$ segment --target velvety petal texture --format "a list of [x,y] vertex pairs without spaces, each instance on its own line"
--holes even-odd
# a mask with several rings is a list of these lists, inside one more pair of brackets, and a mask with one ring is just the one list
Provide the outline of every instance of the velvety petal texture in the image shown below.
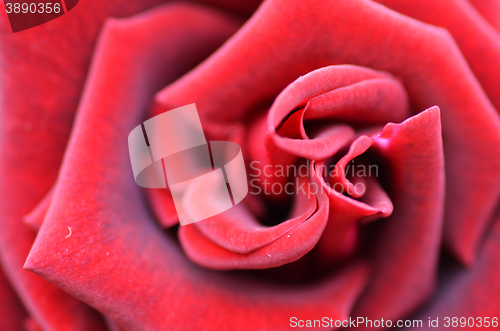
[[413,117],[398,125],[388,124],[379,135],[375,137],[374,146],[388,161],[391,180],[391,194],[394,204],[394,212],[381,227],[374,248],[374,273],[369,287],[360,301],[355,312],[358,316],[395,319],[410,313],[429,296],[434,288],[436,279],[441,235],[444,195],[444,160],[441,137],[440,113],[439,108],[433,107]]
[[496,30],[500,32],[500,5],[498,1],[492,0],[468,0],[478,11]]
[[[500,112],[500,34],[487,23],[472,7],[466,0],[442,1],[411,1],[383,0],[379,2],[401,13],[428,23],[446,28],[453,37],[476,77],[498,112]],[[485,214],[486,217],[475,218],[471,209],[470,216],[459,215],[454,201],[456,194],[447,194],[447,217],[444,234],[445,242],[455,250],[465,262],[470,262],[473,258],[473,252],[483,234],[491,214]],[[500,6],[495,9],[493,4],[487,5],[488,1],[484,1],[482,5],[493,13],[499,13]],[[494,153],[497,160],[500,156],[498,153]],[[478,201],[481,197],[476,197],[473,201]]]
[[[412,111],[417,112],[438,104],[442,113],[444,152],[446,156],[446,183],[445,224],[452,224],[444,234],[450,247],[466,263],[473,263],[480,239],[484,233],[500,195],[500,121],[496,111],[462,55],[450,32],[406,17],[373,2],[360,0],[328,2],[313,1],[305,12],[300,1],[285,1],[267,1],[236,35],[203,64],[160,93],[156,101],[164,106],[157,111],[164,111],[194,101],[208,119],[227,120],[245,118],[252,108],[269,100],[295,78],[321,66],[339,63],[352,63],[388,72],[401,79],[409,98]],[[475,40],[494,57],[496,46],[495,32],[484,26],[488,32],[480,40],[467,36],[463,43]],[[498,69],[496,57],[484,77],[483,83],[491,87],[492,96]]]
[[[442,283],[442,287],[431,304],[427,306],[419,316],[423,318],[427,318],[431,316],[440,320],[442,325],[446,322],[445,317],[450,317],[450,325],[452,321],[451,318],[457,317],[457,326],[472,329],[477,329],[492,328],[496,327],[492,322],[496,316],[497,323],[500,312],[500,307],[498,304],[498,298],[500,295],[500,286],[498,280],[498,274],[500,271],[500,266],[498,256],[500,252],[500,218],[497,217],[494,223],[491,231],[487,236],[483,245],[477,264],[473,270],[469,270],[455,266],[451,267]],[[469,320],[469,316],[474,318],[474,322],[470,321],[466,322],[464,327],[463,321],[459,321],[462,316]]]
[[[340,320],[361,317],[373,320],[422,319],[425,330],[429,318],[440,318],[440,329],[446,329],[444,317],[500,317],[500,218],[500,3],[496,0],[254,0],[248,1],[212,0],[183,1],[143,0],[81,1],[74,9],[51,22],[12,34],[3,1],[0,11],[0,330],[50,331],[283,330],[303,327],[297,320]],[[195,103],[207,141],[230,141],[240,146],[246,169],[249,193],[240,203],[222,213],[188,225],[180,225],[171,190],[142,188],[135,182],[127,143],[129,133],[144,121],[175,108]],[[207,192],[204,205],[215,207],[220,203]],[[196,208],[195,202],[185,195],[182,208]],[[331,323],[327,329],[342,329]]]
[[15,291],[11,287],[0,268],[0,330],[8,330],[17,331],[23,329],[23,321],[26,317],[26,313],[24,308],[19,300],[16,295]]
[[46,330],[103,330],[104,326],[99,315],[89,307],[36,275],[23,271],[22,268],[36,235],[23,221],[23,217],[35,207],[49,190],[58,176],[59,167],[65,148],[97,35],[104,19],[110,15],[119,16],[130,15],[159,3],[161,1],[133,1],[126,4],[116,1],[108,1],[105,5],[96,7],[90,4],[80,4],[78,9],[58,19],[29,31],[12,34],[2,2],[0,25],[1,32],[0,77],[2,82],[0,112],[0,148],[2,155],[0,162],[0,212],[1,216],[0,247],[0,259],[6,274],[29,313],[40,327]]
[[[108,316],[122,329],[132,330],[201,329],[210,330],[231,329],[236,320],[241,330],[270,329],[284,329],[291,315],[318,316],[327,315],[339,318],[346,317],[366,281],[367,271],[363,264],[356,263],[338,272],[336,276],[327,281],[293,290],[201,269],[188,260],[177,245],[160,231],[142,199],[140,188],[134,182],[129,162],[126,143],[128,134],[143,117],[143,112],[153,94],[158,88],[189,68],[198,59],[185,56],[189,54],[204,56],[231,34],[238,25],[232,20],[203,8],[187,5],[171,5],[129,20],[113,20],[108,22],[100,39],[97,52],[59,178],[54,190],[52,202],[25,266],[77,297],[95,307]],[[184,44],[186,37],[199,39],[200,43]],[[108,92],[104,95],[100,93],[105,86]],[[144,48],[151,49],[150,53],[141,52]],[[178,29],[180,24],[190,29]],[[67,208],[68,204],[80,207]]]

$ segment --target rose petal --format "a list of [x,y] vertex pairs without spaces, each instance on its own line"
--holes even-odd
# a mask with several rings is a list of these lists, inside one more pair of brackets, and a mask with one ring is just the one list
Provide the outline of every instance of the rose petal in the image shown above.
[[500,3],[495,0],[468,0],[478,11],[496,30],[500,32]]
[[[289,317],[296,316],[343,318],[347,315],[366,278],[366,268],[362,265],[356,265],[338,274],[326,283],[291,289],[256,283],[242,277],[202,269],[189,261],[175,243],[159,230],[144,203],[140,188],[134,182],[126,143],[128,133],[142,120],[143,112],[156,88],[166,80],[174,78],[188,66],[214,48],[236,28],[236,24],[224,17],[205,10],[186,5],[178,5],[165,8],[143,16],[125,21],[111,21],[107,24],[99,46],[69,146],[54,194],[52,204],[29,256],[25,266],[105,313],[120,327],[127,330],[152,330],[175,329],[202,330],[230,330],[236,325],[242,330],[269,329],[283,329],[289,326]],[[67,226],[73,227],[72,235],[67,238]],[[185,43],[188,38],[199,42]]]
[[435,285],[441,237],[444,194],[444,165],[439,108],[433,107],[399,124],[387,124],[374,144],[389,164],[390,192],[394,205],[394,212],[386,221],[382,221],[380,234],[378,233],[373,246],[374,269],[370,284],[358,303],[353,315],[371,318],[397,319],[408,314],[429,297]]
[[232,1],[234,0],[199,0],[199,2],[210,4],[210,5],[225,9],[235,13],[245,15],[243,16],[248,16],[254,12],[263,0]]
[[106,321],[109,331],[124,331],[124,330],[117,326],[110,318],[106,318]]
[[[314,159],[323,159],[331,156],[353,139],[354,131],[348,127],[350,134],[344,130],[335,135],[340,126],[331,125],[317,133],[315,142],[297,140],[290,129],[287,136],[283,136],[283,126],[287,126],[291,119],[297,116],[300,124],[292,124],[296,127],[301,126],[296,132],[299,137],[309,139],[304,133],[302,121],[305,114],[310,113],[312,118],[328,118],[334,120],[340,120],[356,117],[369,119],[373,112],[379,114],[379,119],[374,124],[393,119],[404,118],[408,112],[407,98],[402,86],[385,74],[364,68],[353,66],[330,66],[313,71],[293,82],[280,94],[271,108],[268,120],[269,139],[281,149],[291,154]],[[330,220],[318,245],[318,251],[324,262],[333,261],[352,253],[356,246],[356,225],[359,220],[369,217],[387,217],[392,211],[392,204],[386,195],[374,194],[378,197],[372,202],[376,204],[377,209],[354,201],[334,192],[324,183],[323,179],[316,179],[322,182],[323,188],[331,198]],[[306,102],[306,107],[302,110],[289,115],[291,110],[299,107]],[[320,145],[322,136],[334,144]],[[273,149],[272,155],[279,160],[282,156]],[[371,138],[365,137],[370,142],[367,148],[371,145]],[[343,141],[339,143],[337,137],[341,137]],[[285,125],[279,125],[286,119]],[[275,127],[280,127],[277,134]],[[380,188],[373,190],[380,193]],[[353,85],[342,86],[354,82]],[[268,144],[268,149],[274,146]],[[376,186],[375,182],[369,186]],[[384,206],[383,210],[377,208]],[[353,146],[358,146],[355,141]],[[365,102],[365,107],[361,106]]]
[[303,205],[298,215],[276,226],[267,228],[263,227],[254,219],[244,215],[240,208],[224,213],[193,225],[180,228],[179,234],[182,245],[188,256],[194,261],[205,266],[218,269],[243,268],[248,269],[276,267],[296,260],[311,250],[319,240],[327,221],[328,201],[325,196],[321,195],[316,199],[308,189],[308,179],[302,178],[297,182],[296,187],[306,187],[304,191],[297,195],[298,205]]
[[[322,236],[318,244],[318,252],[320,257],[325,265],[329,265],[354,253],[357,246],[358,233],[357,227],[360,222],[366,222],[388,216],[392,213],[393,209],[392,203],[390,199],[374,178],[367,178],[365,190],[366,192],[362,199],[356,200],[351,198],[336,190],[335,184],[326,183],[324,178],[325,170],[324,162],[316,162],[316,170],[313,174],[321,184],[321,191],[326,193],[329,199],[329,219]],[[356,149],[357,145],[355,140],[354,147]],[[362,136],[363,141],[366,137]]]
[[[264,228],[252,217],[246,213],[244,208],[237,208],[204,221],[180,229],[180,237],[183,247],[191,259],[204,266],[221,269],[232,268],[265,268],[278,266],[295,260],[308,252],[317,241],[326,220],[326,207],[319,204],[317,214],[309,219],[310,211],[300,217],[292,219],[270,228]],[[387,114],[386,119],[404,117],[407,112],[407,101],[404,91],[400,85],[386,78],[387,75],[363,68],[351,66],[332,66],[315,71],[292,83],[278,98],[271,108],[268,121],[273,122],[268,128],[274,143],[285,149],[291,154],[315,158],[307,152],[317,153],[318,149],[308,140],[308,146],[301,149],[298,143],[305,142],[288,137],[306,138],[302,120],[306,109],[320,116],[327,116],[333,120],[339,112],[341,119],[343,109],[323,111],[323,115],[316,112],[326,108],[325,102],[333,101],[333,108],[340,103],[351,110],[358,107],[355,100],[372,100],[371,93],[379,96],[378,103],[389,101],[383,110],[368,108],[359,109],[358,116],[374,111]],[[339,218],[338,212],[332,207],[333,218],[337,225],[330,233],[335,234],[335,238],[328,237],[327,251],[329,255],[337,255],[339,250],[352,251],[354,246],[351,242],[347,250],[341,242],[344,233],[360,219],[369,215],[380,214],[385,217],[390,214],[366,206],[370,211],[363,211],[361,215],[349,217],[343,222],[334,218]],[[350,102],[338,102],[337,95],[317,96],[323,100],[314,99],[318,94],[366,77],[384,77],[375,83],[367,84],[359,84],[339,95],[353,95],[358,98],[346,97]],[[353,131],[350,127],[332,125],[322,132],[318,132],[314,142],[321,143],[321,137],[336,144],[337,137],[343,139],[344,143],[352,139]],[[294,246],[289,245],[290,230],[307,220],[307,228],[316,227],[314,235],[300,226],[301,230],[309,235],[293,238]],[[258,179],[278,183],[281,188],[286,185],[287,176],[282,177],[282,181],[272,181],[273,176],[267,176],[268,169],[261,167],[262,176]],[[325,151],[323,158],[330,156],[338,149],[330,147],[318,148]],[[307,106],[289,116],[287,112],[306,101]],[[301,178],[294,186],[312,188]],[[304,192],[298,199],[308,199],[316,193]],[[279,129],[279,136],[274,129],[276,124],[286,119]],[[347,128],[351,134],[346,134],[342,127]],[[392,91],[391,98],[385,95]],[[340,244],[337,249],[331,246]],[[391,203],[386,196],[386,202]],[[321,180],[316,178],[317,184]],[[289,234],[285,239],[284,234]],[[279,244],[282,240],[285,244]],[[384,87],[388,90],[382,91]]]
[[331,188],[330,186],[323,182],[323,188],[328,196],[330,206],[328,223],[318,244],[318,253],[324,264],[329,265],[354,253],[358,242],[358,232],[357,228],[360,222],[372,221],[380,218],[389,216],[392,212],[393,208],[391,200],[379,185],[376,180],[367,180],[366,195],[360,201],[347,197]]
[[[102,330],[104,326],[100,316],[89,307],[35,275],[25,271],[22,267],[35,238],[35,233],[21,221],[47,193],[56,179],[69,134],[97,35],[104,19],[109,16],[126,16],[159,3],[159,0],[118,2],[109,1],[97,6],[88,2],[81,2],[76,10],[55,20],[26,31],[12,34],[6,14],[0,16],[0,31],[5,32],[0,39],[0,59],[1,65],[0,78],[2,82],[0,112],[0,149],[2,156],[0,160],[0,205],[1,223],[0,240],[2,265],[13,287],[36,323],[45,330]],[[4,14],[4,5],[2,1],[0,11]]]
[[330,185],[333,186],[337,183],[341,184],[343,191],[348,192],[349,195],[354,198],[361,198],[366,192],[366,190],[358,190],[354,184],[346,178],[346,171],[349,171],[347,167],[348,163],[358,156],[362,154],[369,148],[372,146],[373,142],[371,138],[367,136],[362,135],[354,141],[351,145],[347,154],[340,159],[335,165],[333,172],[334,175],[330,177]]
[[464,263],[473,263],[477,247],[500,196],[500,119],[471,71],[450,34],[445,30],[416,21],[372,2],[357,0],[341,0],[333,2],[314,1],[303,11],[303,1],[274,0],[266,2],[235,36],[200,66],[158,94],[157,101],[165,110],[193,102],[204,111],[204,117],[220,120],[241,119],[256,105],[268,102],[288,84],[299,76],[323,66],[339,63],[352,63],[388,72],[402,79],[413,110],[417,112],[438,104],[442,112],[447,184],[445,220],[447,225],[445,234],[448,244]]
[[37,323],[31,318],[27,318],[24,322],[23,324],[24,326],[24,331],[43,331]]
[[147,192],[148,200],[157,217],[158,222],[163,226],[167,228],[171,227],[179,223],[179,221],[173,200],[172,196],[169,190],[163,189],[148,189]]
[[26,316],[26,311],[17,297],[14,291],[10,286],[1,268],[0,270],[0,330],[18,331],[22,331],[23,327],[23,321]]
[[[408,102],[406,93],[403,86],[392,77],[383,77],[364,80],[320,95],[309,100],[306,107],[305,115],[305,119],[327,119],[350,123],[370,125],[383,125],[390,121],[397,122],[403,121],[408,115]],[[352,75],[355,73],[348,70],[343,74]]]
[[439,325],[445,325],[444,317],[449,317],[451,322],[451,318],[457,317],[459,322],[461,317],[469,318],[474,317],[474,326],[466,329],[481,329],[486,328],[486,319],[491,327],[492,318],[496,317],[498,322],[500,311],[500,284],[498,281],[498,276],[500,272],[500,261],[498,257],[500,253],[500,218],[496,218],[496,220],[484,243],[477,263],[473,269],[469,270],[462,268],[454,273],[443,285],[441,289],[433,302],[427,307],[419,315],[426,319],[430,316],[432,319],[439,318]]
[[474,9],[467,1],[463,0],[440,1],[426,0],[374,0],[396,11],[427,23],[446,28],[453,37],[472,70],[495,107],[500,113],[500,95],[497,90],[500,85],[500,34],[491,27]]
[[[301,191],[294,190],[294,211],[290,219],[276,226],[270,227],[266,227],[259,223],[247,208],[240,205],[225,212],[205,220],[196,223],[192,225],[211,240],[226,249],[241,254],[247,254],[266,245],[279,238],[291,229],[304,222],[315,212],[318,207],[316,200],[311,192]],[[307,183],[307,179],[301,178],[297,182],[296,187]],[[181,227],[180,232],[182,239],[182,230],[190,227]]]
[[49,191],[36,207],[27,215],[24,218],[24,222],[34,230],[38,231],[42,224],[48,209],[50,206],[52,199],[53,192],[53,188],[49,190]]
[[[270,142],[267,132],[267,112],[257,117],[249,126],[249,131],[246,144],[248,151],[248,158],[249,170],[248,168],[250,191],[252,193],[259,193],[255,187],[259,187],[261,191],[265,189],[266,182],[269,187],[277,183],[283,186],[288,182],[289,176],[286,171],[290,165],[294,167],[297,160],[296,156],[285,153]],[[282,200],[285,194],[275,194],[270,190],[266,190],[270,193],[264,197],[270,200]],[[293,128],[300,130],[301,128]]]
[[[356,103],[360,99],[366,103],[362,111],[358,112],[358,116],[373,109],[369,106],[373,101],[373,95],[378,96],[376,103],[383,104],[387,99],[385,93],[376,93],[387,86],[374,84],[366,92],[365,85],[355,85],[362,81],[381,77],[386,78],[386,74],[380,73],[364,68],[345,65],[347,66],[335,66],[323,68],[312,72],[298,79],[291,84],[278,96],[269,113],[268,122],[268,130],[275,146],[291,154],[315,160],[321,160],[331,156],[354,137],[354,132],[350,127],[343,125],[331,126],[312,140],[299,140],[277,135],[276,129],[290,113],[290,111],[306,103],[304,115],[309,114],[315,118],[327,117],[324,110],[322,115],[317,104],[336,100],[332,91],[348,86],[356,87],[341,96],[345,96],[351,92],[355,97],[347,97],[341,105],[351,109],[360,108]],[[405,113],[407,109],[407,101],[404,91],[401,87],[397,90],[389,90],[397,92],[392,100],[400,101],[384,104],[387,113],[390,106],[395,106],[391,110],[397,114]],[[328,103],[329,111],[328,118],[342,120],[341,116],[335,116],[336,104],[334,102]],[[313,103],[309,107],[309,102]]]

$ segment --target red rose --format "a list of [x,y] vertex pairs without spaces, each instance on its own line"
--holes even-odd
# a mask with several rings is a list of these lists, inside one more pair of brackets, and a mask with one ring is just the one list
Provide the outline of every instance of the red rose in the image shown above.
[[[0,145],[0,255],[3,272],[0,276],[0,330],[277,330],[301,327],[359,327],[363,329],[399,327],[428,328],[437,319],[438,330],[457,326],[474,328],[498,326],[499,310],[500,199],[500,102],[500,7],[493,1],[451,1],[407,0],[267,1],[243,24],[256,5],[219,0],[211,6],[187,3],[160,4],[150,1],[92,3],[82,1],[69,13],[43,25],[12,35],[6,15],[2,15]],[[126,143],[129,132],[147,118],[192,102],[197,105],[206,134],[212,140],[232,140],[242,147],[249,177],[250,193],[242,203],[218,216],[180,227],[169,191],[139,188],[134,181]]]

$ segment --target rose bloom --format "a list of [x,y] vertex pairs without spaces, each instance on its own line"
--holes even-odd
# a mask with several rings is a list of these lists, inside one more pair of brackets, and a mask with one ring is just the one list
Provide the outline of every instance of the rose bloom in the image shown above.
[[[285,0],[249,1],[209,0],[177,3],[158,0],[100,1],[83,0],[70,12],[45,24],[13,34],[2,4],[0,31],[0,330],[284,330],[305,327],[320,329],[357,328],[343,320],[373,321],[357,325],[361,330],[394,328],[446,330],[456,326],[466,329],[496,328],[500,314],[500,114],[500,3],[496,0]],[[241,145],[249,179],[249,194],[241,203],[225,212],[196,223],[180,226],[169,189],[143,189],[134,182],[126,138],[132,129],[153,116],[195,102],[208,140],[230,140]],[[376,171],[358,174],[361,165]],[[307,171],[285,174],[298,167]]]

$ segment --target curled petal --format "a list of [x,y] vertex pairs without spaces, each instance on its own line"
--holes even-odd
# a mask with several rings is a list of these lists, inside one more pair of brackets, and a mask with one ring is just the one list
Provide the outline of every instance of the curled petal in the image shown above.
[[[315,160],[322,160],[334,154],[354,137],[354,132],[350,127],[343,125],[333,126],[318,134],[316,139],[299,140],[281,136],[276,132],[276,128],[289,116],[292,110],[305,105],[302,117],[343,120],[342,112],[350,112],[350,116],[363,117],[365,112],[380,112],[377,108],[370,107],[370,103],[375,103],[386,112],[396,118],[403,117],[407,111],[408,104],[404,90],[398,83],[394,82],[398,87],[387,91],[396,92],[393,96],[376,92],[385,90],[386,85],[378,81],[367,89],[365,84],[355,84],[362,81],[371,80],[375,78],[387,78],[387,75],[366,68],[344,65],[323,68],[312,72],[298,79],[288,86],[277,98],[269,112],[268,121],[268,131],[274,144],[281,149],[291,154]],[[387,99],[396,100],[396,102],[384,103]],[[347,88],[338,94],[337,90],[341,88]],[[326,103],[328,109],[320,108]],[[347,109],[342,108],[338,105],[347,107]],[[355,108],[359,112],[354,112]]]
[[[383,125],[390,121],[399,122],[404,120],[408,115],[407,110],[408,101],[406,93],[403,86],[397,80],[392,77],[382,77],[378,78],[367,79],[344,87],[338,88],[313,98],[308,101],[305,112],[304,119],[316,119],[333,120],[350,123],[376,125]],[[352,72],[347,71],[343,74],[352,75]]]
[[[355,0],[341,0],[333,2],[311,1],[307,11],[303,10],[303,2],[296,0],[272,0],[263,4],[256,13],[236,35],[201,65],[157,95],[156,100],[165,110],[193,102],[204,111],[204,117],[220,120],[243,120],[254,107],[273,99],[278,93],[295,79],[317,68],[340,63],[349,63],[387,72],[401,79],[409,98],[411,108],[415,113],[438,104],[441,110],[446,164],[447,187],[445,216],[446,230],[444,235],[448,245],[464,263],[473,263],[477,247],[500,196],[500,118],[467,63],[450,33],[443,29],[410,19],[371,1]],[[279,113],[273,120],[271,128],[279,125],[284,114]],[[485,75],[496,81],[498,74]],[[290,100],[281,99],[280,104]],[[287,107],[286,112],[295,109]],[[295,105],[303,100],[296,100]]]
[[181,241],[186,252],[191,259],[202,265],[218,269],[241,268],[249,269],[274,267],[295,261],[311,250],[319,240],[328,219],[328,201],[324,195],[315,196],[309,189],[307,178],[302,178],[295,185],[302,188],[303,192],[297,191],[295,210],[290,219],[276,226],[267,228],[260,225],[251,215],[246,215],[242,208],[236,208],[191,226],[182,227],[179,233]]
[[[233,268],[265,268],[277,266],[294,261],[309,251],[316,243],[324,228],[329,209],[333,228],[329,233],[336,233],[335,241],[331,237],[323,242],[328,243],[325,249],[332,256],[341,248],[333,248],[332,245],[345,246],[341,241],[345,234],[358,220],[371,216],[388,216],[393,209],[388,196],[373,194],[369,197],[377,196],[376,201],[370,201],[382,209],[372,207],[360,202],[352,202],[335,194],[333,199],[340,199],[343,206],[336,204],[334,208],[328,208],[328,200],[322,191],[317,201],[310,198],[318,193],[318,188],[326,185],[320,177],[313,177],[311,184],[303,178],[297,179],[295,187],[307,187],[307,191],[302,194],[298,190],[295,203],[300,206],[304,200],[309,206],[304,212],[276,226],[268,228],[264,227],[242,207],[234,209],[188,227],[181,227],[180,237],[183,247],[191,259],[204,266],[220,269]],[[408,111],[407,99],[403,87],[385,74],[354,66],[333,66],[317,70],[297,80],[281,93],[271,108],[268,119],[269,142],[267,148],[277,147],[271,158],[283,160],[283,150],[296,157],[300,156],[315,159],[329,157],[353,138],[354,130],[346,125],[331,125],[315,134],[311,141],[305,132],[303,122],[305,113],[309,112],[316,118],[327,117],[331,119],[342,118],[342,113],[349,114],[348,110],[334,108],[340,104],[352,110],[358,108],[357,117],[373,112],[385,115],[385,119],[396,118],[404,118]],[[366,84],[348,85],[349,89],[335,95],[331,91],[350,83],[359,81],[367,78],[374,82]],[[376,99],[372,95],[380,96],[377,102],[372,102],[373,108],[359,106],[352,95],[356,96],[364,101]],[[291,110],[302,104],[307,105],[300,110],[290,114]],[[339,95],[346,96],[349,101],[339,101]],[[261,172],[264,179],[268,180],[265,167]],[[307,184],[316,185],[316,193],[310,193],[312,186]],[[354,247],[352,242],[347,244],[351,252]],[[327,107],[324,103],[332,101],[332,107]],[[290,184],[277,182],[282,187]],[[388,105],[382,103],[389,100]],[[352,212],[344,212],[352,208]],[[297,238],[297,233],[303,234]],[[374,192],[381,192],[375,188]],[[297,137],[305,140],[288,137]]]
[[388,124],[374,142],[375,146],[387,161],[389,165],[389,174],[391,181],[389,194],[393,197],[394,211],[390,217],[380,223],[380,230],[373,245],[374,269],[370,285],[358,303],[354,314],[358,316],[393,319],[407,315],[428,298],[435,285],[441,237],[444,194],[444,165],[439,108],[433,107],[399,124]]
[[[298,288],[294,290],[251,281],[246,278],[201,268],[187,259],[176,242],[160,231],[143,200],[141,190],[134,181],[126,144],[128,133],[140,122],[151,97],[160,86],[175,78],[224,41],[238,26],[234,21],[205,9],[187,5],[171,5],[129,20],[108,22],[101,38],[61,172],[55,188],[51,205],[25,265],[27,269],[35,272],[106,314],[121,328],[127,330],[230,330],[237,320],[240,330],[283,329],[289,326],[289,316],[308,316],[320,318],[326,315],[338,318],[346,317],[366,280],[367,270],[363,264],[357,264],[340,272],[327,282]],[[185,43],[186,38],[197,39],[199,43]],[[72,235],[67,238],[67,226],[72,226]],[[108,93],[102,95],[104,85]]]
[[361,136],[354,141],[351,145],[347,154],[340,159],[336,164],[333,173],[334,175],[330,177],[330,185],[334,186],[337,183],[341,184],[342,188],[345,192],[349,192],[349,195],[355,198],[361,198],[365,194],[366,190],[358,190],[356,186],[352,182],[347,179],[346,175],[346,171],[349,171],[347,167],[348,163],[358,156],[362,154],[370,147],[371,147],[373,142],[371,138],[367,136]]
[[318,244],[318,252],[325,265],[343,258],[348,257],[354,253],[358,245],[358,226],[361,221],[363,223],[391,215],[393,208],[391,200],[380,186],[376,179],[368,178],[366,182],[366,193],[361,200],[355,200],[340,193],[333,189],[327,184],[323,182],[323,187],[329,199],[330,208],[329,212],[328,223]]
[[24,222],[34,230],[38,231],[42,224],[48,209],[52,201],[53,189],[50,189],[46,195],[32,211],[24,217]]
[[173,226],[179,223],[179,221],[175,207],[171,192],[165,189],[148,189],[147,192],[148,200],[156,214],[158,221],[163,227],[168,228]]

